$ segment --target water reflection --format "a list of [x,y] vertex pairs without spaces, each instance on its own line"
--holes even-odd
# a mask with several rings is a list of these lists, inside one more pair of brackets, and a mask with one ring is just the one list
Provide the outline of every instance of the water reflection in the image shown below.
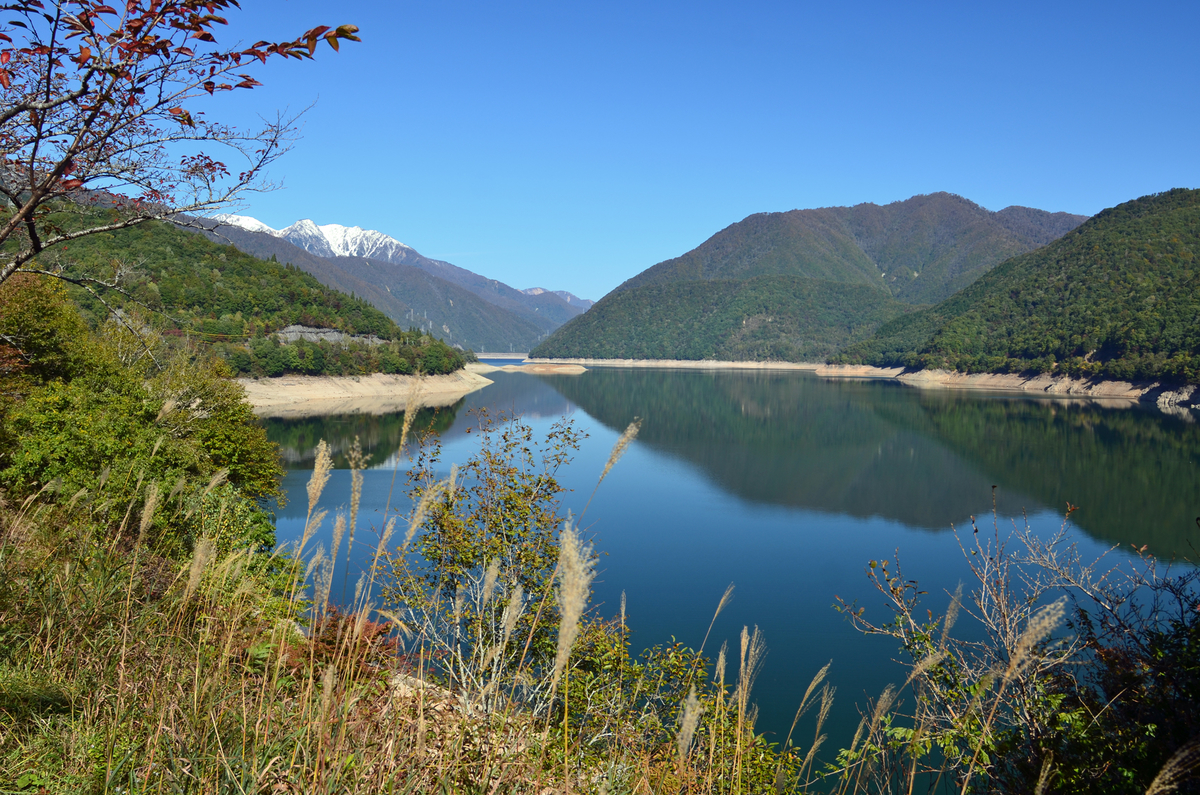
[[797,373],[655,371],[596,368],[575,379],[543,376],[589,414],[615,430],[636,415],[646,417],[641,439],[659,449],[698,465],[715,484],[753,502],[792,505],[854,516],[881,516],[926,529],[944,529],[991,510],[990,487],[996,485],[997,510],[1004,516],[1043,509],[1065,513],[1067,501],[1082,508],[1071,518],[1095,538],[1115,544],[1146,544],[1155,555],[1194,554],[1200,506],[1200,427],[1189,414],[1169,415],[1138,405],[921,390],[890,383],[825,380]]
[[[858,635],[830,607],[835,594],[878,611],[880,602],[861,576],[866,560],[902,552],[906,572],[929,591],[925,604],[936,612],[945,609],[949,592],[968,576],[958,544],[943,531],[992,510],[993,484],[999,513],[1018,519],[1028,510],[1035,532],[1048,534],[1059,526],[1066,500],[1081,506],[1071,520],[1098,541],[1081,538],[1086,558],[1113,544],[1148,544],[1157,555],[1194,554],[1200,510],[1200,428],[1193,422],[1147,410],[943,391],[927,392],[876,382],[827,381],[799,372],[595,370],[578,377],[494,372],[494,384],[447,408],[421,414],[416,423],[437,430],[445,446],[444,465],[463,462],[474,453],[475,436],[465,434],[474,408],[520,413],[539,436],[560,416],[577,412],[577,423],[592,435],[564,476],[570,510],[581,511],[616,437],[635,415],[645,420],[638,441],[607,478],[588,511],[586,525],[603,557],[593,602],[600,615],[612,616],[626,595],[637,647],[666,642],[673,636],[695,647],[705,635],[717,600],[730,580],[738,583],[735,599],[714,627],[709,652],[726,640],[735,645],[742,625],[760,625],[771,649],[756,693],[763,729],[784,736],[809,677],[831,659],[839,697],[829,727],[832,748],[849,743],[859,716],[854,706],[904,678],[890,663],[898,651],[889,640]],[[323,437],[340,453],[358,436],[374,458],[366,477],[356,548],[343,555],[334,582],[354,582],[370,561],[385,511],[404,501],[403,463],[393,458],[403,418],[355,416],[266,423],[271,437],[283,445],[291,467],[283,484],[291,496],[276,525],[281,542],[299,538],[307,506],[304,492],[313,445]],[[320,505],[333,512],[343,509],[349,494],[349,472],[335,471]],[[329,520],[319,541],[329,545]]]
[[[1194,555],[1200,511],[1200,427],[1190,415],[1176,416],[1137,406],[913,389],[890,383],[827,380],[796,372],[690,371],[596,368],[580,376],[498,374],[494,384],[448,408],[422,410],[413,427],[434,429],[447,442],[462,437],[472,405],[507,411],[531,418],[564,416],[575,406],[618,433],[636,416],[644,419],[639,442],[697,468],[715,486],[751,503],[803,508],[853,517],[881,517],[919,528],[941,531],[991,512],[993,493],[1001,516],[1019,517],[1024,511],[1064,512],[1068,501],[1081,508],[1071,518],[1081,528],[1104,543],[1146,545],[1157,556]],[[330,443],[341,468],[348,446],[357,435],[376,466],[393,467],[403,414],[266,421],[270,437],[280,444],[288,468],[310,469],[314,445],[322,437]]]

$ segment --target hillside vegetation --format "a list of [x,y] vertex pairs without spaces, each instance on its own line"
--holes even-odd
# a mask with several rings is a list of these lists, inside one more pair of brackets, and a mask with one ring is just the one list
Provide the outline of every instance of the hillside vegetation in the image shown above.
[[619,292],[659,282],[724,279],[746,279],[769,274],[790,275],[874,286],[908,304],[926,304],[941,300],[966,286],[996,264],[1049,242],[1079,225],[1087,217],[1020,207],[991,212],[957,195],[936,192],[882,206],[869,203],[852,206],[756,214],[726,228],[690,252],[647,269],[616,288]]
[[1032,250],[1076,227],[1085,217],[1016,206],[994,213],[953,194],[937,193],[883,206],[873,204],[753,215],[726,228],[683,256],[660,263],[628,280],[579,318],[565,325],[530,353],[542,357],[799,360],[823,357],[871,334],[879,324],[906,314],[906,308],[940,300],[965,287],[1004,259]]
[[895,319],[880,328],[877,334],[834,357],[833,362],[957,370],[967,372],[1049,372],[1080,376],[1131,380],[1158,379],[1197,384],[1200,376],[1200,190],[1179,189],[1148,196],[1106,210],[1066,236],[1042,249],[1007,261],[957,295],[929,309]]
[[911,309],[868,286],[786,276],[761,276],[745,281],[723,280],[652,284],[638,289],[612,293],[533,350],[532,356],[559,358],[602,358],[820,361],[848,343],[863,339],[882,323]]
[[[121,311],[147,330],[169,338],[183,338],[200,343],[225,360],[235,374],[276,376],[286,373],[350,375],[374,372],[407,373],[419,369],[432,373],[446,373],[462,367],[462,356],[439,340],[418,332],[406,331],[364,299],[333,290],[297,268],[261,260],[164,223],[150,222],[123,231],[84,237],[43,258],[50,264],[62,264],[68,273],[110,277],[120,271],[120,290],[70,290],[93,329],[107,320],[110,307]],[[341,343],[279,343],[271,333],[293,324],[339,331],[351,338]]]
[[552,293],[531,297],[500,283],[445,262],[428,259],[409,249],[404,261],[394,262],[347,256],[322,258],[278,236],[223,224],[207,235],[213,240],[231,244],[252,256],[293,265],[317,278],[322,284],[365,298],[402,327],[415,326],[448,342],[478,351],[528,350],[541,338],[581,311]]

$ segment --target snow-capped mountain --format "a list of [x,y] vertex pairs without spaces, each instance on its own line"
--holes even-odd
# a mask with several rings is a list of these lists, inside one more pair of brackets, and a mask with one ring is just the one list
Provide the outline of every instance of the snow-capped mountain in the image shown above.
[[[418,310],[431,322],[444,315],[452,322],[438,321],[441,325],[459,328],[464,321],[460,316],[450,317],[462,302],[445,295],[446,305],[435,310],[427,299],[412,292],[414,284],[422,281],[411,274],[403,277],[387,268],[373,267],[372,263],[415,269],[451,286],[463,289],[478,298],[513,315],[499,325],[515,328],[535,329],[533,337],[539,339],[590,307],[593,303],[565,291],[550,291],[538,288],[523,291],[447,262],[428,258],[408,246],[381,232],[335,224],[319,225],[309,219],[301,220],[283,229],[276,230],[250,216],[225,214],[211,216],[217,227],[212,234],[260,257],[277,257],[279,262],[300,264],[301,260],[331,261],[326,266],[310,262],[302,266],[319,278],[333,279],[333,268],[354,271],[353,278],[367,281],[379,290],[377,304],[390,306],[393,298],[405,305],[393,319],[405,322],[413,321],[412,312]],[[348,281],[334,286],[364,294],[362,286],[346,288]],[[491,340],[512,338],[488,332]],[[473,314],[481,316],[495,313],[485,308]],[[220,226],[228,230],[223,236]]]
[[337,224],[318,225],[309,219],[303,219],[281,230],[274,229],[252,217],[230,214],[219,214],[212,217],[220,223],[239,227],[249,231],[267,233],[286,240],[315,255],[323,257],[349,256],[370,258],[395,263],[402,263],[414,252],[412,248],[378,231],[363,229],[357,226],[348,227]]
[[363,229],[357,226],[349,227],[336,224],[317,225],[312,220],[304,219],[278,232],[279,236],[318,256],[349,256],[370,258],[395,263],[403,263],[413,252],[412,248],[389,236],[377,231]]
[[258,220],[252,217],[233,214],[216,214],[211,217],[222,224],[234,226],[254,232],[260,232],[278,236],[278,231],[270,227]]

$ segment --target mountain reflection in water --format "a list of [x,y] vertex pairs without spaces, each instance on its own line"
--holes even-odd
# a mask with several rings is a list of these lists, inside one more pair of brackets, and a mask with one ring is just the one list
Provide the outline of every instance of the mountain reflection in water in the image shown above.
[[596,367],[580,377],[540,376],[587,413],[616,431],[637,416],[644,418],[639,441],[698,467],[719,487],[751,502],[799,507],[859,517],[881,516],[914,527],[942,530],[990,512],[993,484],[998,513],[1009,517],[1043,509],[1065,513],[1067,501],[1080,507],[1071,520],[1093,537],[1112,544],[1146,544],[1157,556],[1194,555],[1200,502],[1200,428],[1190,415],[1171,416],[1141,406],[911,388],[893,383],[821,379],[802,373],[779,371],[661,371]]
[[[592,601],[596,614],[611,617],[627,595],[635,650],[676,637],[694,647],[706,635],[716,602],[730,581],[737,583],[736,597],[712,628],[711,655],[723,640],[735,644],[742,625],[761,625],[771,649],[754,695],[761,708],[759,727],[782,739],[811,675],[833,658],[829,681],[841,689],[827,728],[832,749],[849,743],[858,719],[857,704],[903,679],[890,639],[859,635],[831,607],[835,594],[882,617],[880,601],[861,574],[868,559],[903,557],[905,573],[928,591],[922,606],[943,611],[959,581],[971,589],[970,574],[950,529],[982,516],[990,533],[993,497],[1003,530],[1028,512],[1033,532],[1045,538],[1060,526],[1067,500],[1081,508],[1070,516],[1082,552],[1090,560],[1115,543],[1126,549],[1108,562],[1128,560],[1129,544],[1148,544],[1154,554],[1196,556],[1200,438],[1197,423],[1137,407],[947,391],[922,391],[888,383],[823,380],[799,371],[691,371],[595,368],[578,377],[493,372],[494,384],[447,408],[422,412],[413,425],[436,430],[444,446],[443,475],[476,452],[473,409],[522,414],[539,438],[559,416],[574,414],[579,429],[589,434],[574,463],[560,473],[569,489],[563,508],[582,512],[616,437],[635,416],[644,420],[638,440],[606,479],[582,522],[603,555]],[[403,461],[395,458],[404,415],[351,415],[265,424],[288,460],[287,504],[276,512],[279,541],[296,542],[303,532],[312,449],[324,437],[341,458],[357,435],[372,458],[365,478],[356,547],[340,557],[335,582],[355,582],[370,563],[388,511],[407,512]],[[348,471],[333,471],[320,507],[343,512],[350,490]],[[327,521],[312,543],[330,546],[333,521]],[[955,632],[972,632],[964,619]]]

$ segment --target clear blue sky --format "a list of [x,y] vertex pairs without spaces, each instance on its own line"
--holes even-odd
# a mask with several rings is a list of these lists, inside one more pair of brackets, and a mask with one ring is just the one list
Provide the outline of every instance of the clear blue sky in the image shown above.
[[825,3],[777,2],[437,3],[282,0],[244,0],[244,11],[232,13],[226,39],[288,38],[315,24],[357,24],[363,40],[334,53],[323,45],[316,62],[276,64],[257,73],[266,87],[221,98],[208,115],[236,121],[312,103],[299,144],[272,172],[287,188],[252,198],[246,212],[277,228],[302,218],[382,230],[421,251],[522,288],[542,285],[596,299],[633,274],[694,247],[720,229],[755,212],[897,200],[945,189],[995,210],[1014,204],[1089,214],[1134,197],[1178,186],[1200,187],[1200,3]]

